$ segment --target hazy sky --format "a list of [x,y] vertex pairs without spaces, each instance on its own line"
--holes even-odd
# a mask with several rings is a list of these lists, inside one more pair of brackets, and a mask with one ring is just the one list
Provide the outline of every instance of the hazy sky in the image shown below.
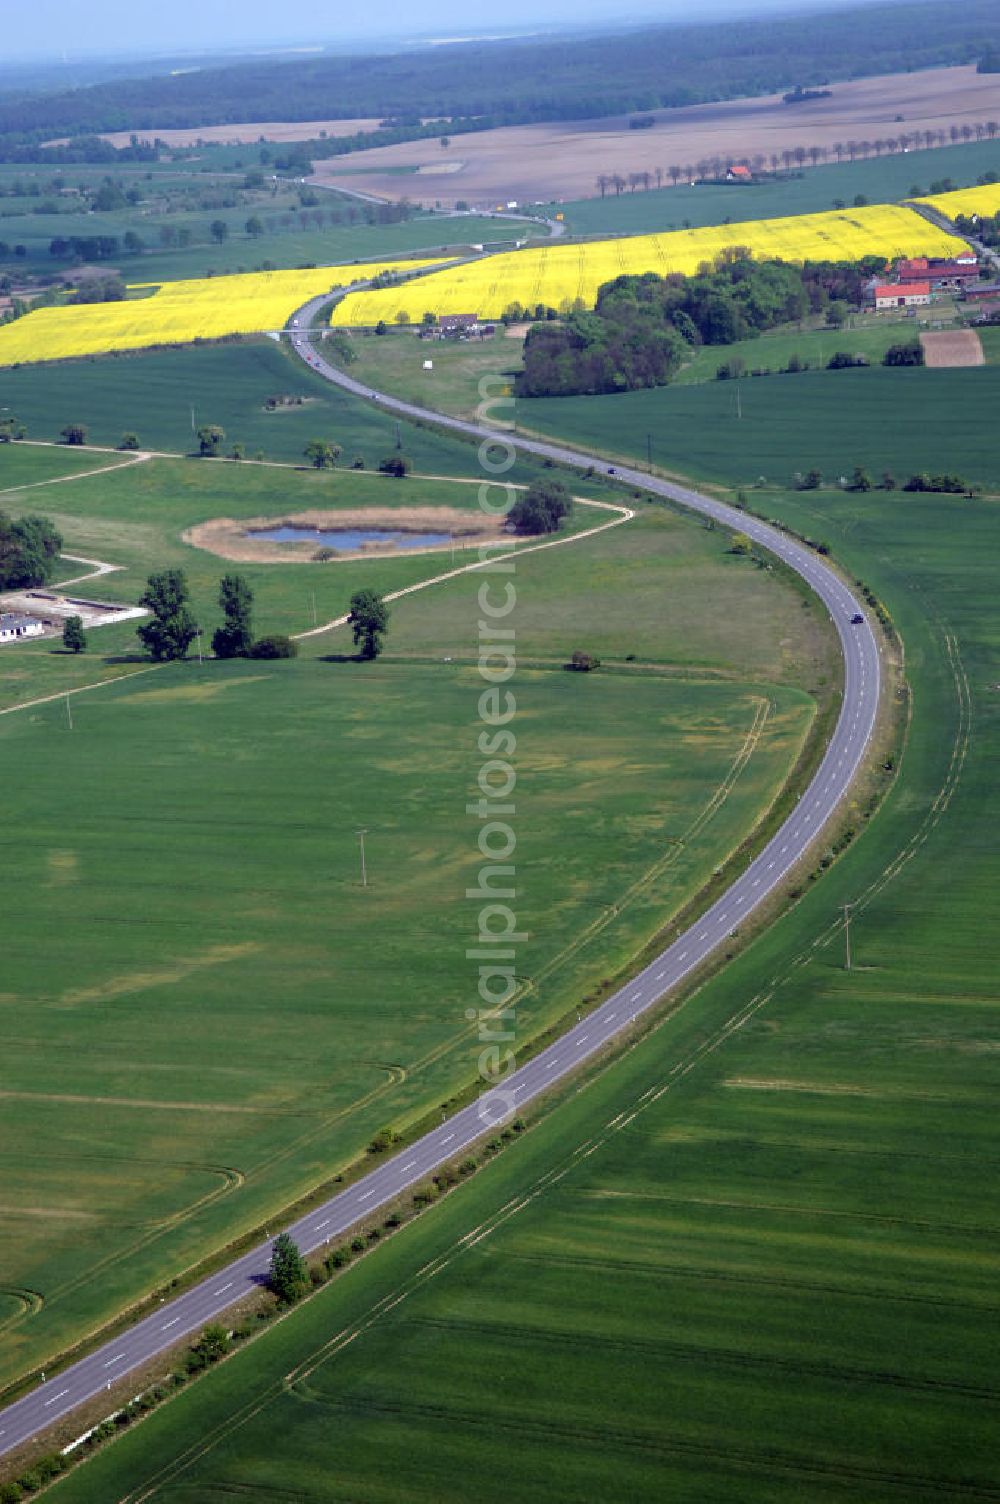
[[[273,45],[336,44],[338,38],[397,38],[418,32],[426,36],[463,35],[544,25],[637,20],[703,20],[713,14],[803,10],[810,7],[810,0],[681,0],[631,0],[624,6],[614,0],[507,0],[503,6],[470,5],[466,0],[424,0],[420,6],[403,6],[399,0],[367,0],[363,6],[332,4],[327,0],[296,0],[295,6],[275,7],[271,0],[171,0],[159,5],[143,0],[30,0],[30,4],[7,0],[2,30],[5,56],[58,58],[127,53],[203,51],[216,46],[238,51]],[[825,0],[824,9],[858,0]]]

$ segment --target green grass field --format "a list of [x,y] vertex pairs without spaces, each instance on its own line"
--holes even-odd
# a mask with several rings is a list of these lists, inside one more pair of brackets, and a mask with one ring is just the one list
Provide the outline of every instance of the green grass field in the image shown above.
[[[133,1496],[180,1504],[254,1496],[310,1501],[465,1501],[473,1475],[477,1499],[745,1501],[749,1504],[891,1504],[995,1497],[1000,1490],[995,1441],[997,1266],[997,976],[1000,948],[991,908],[1000,867],[990,818],[998,727],[995,507],[983,503],[956,513],[944,499],[897,500],[832,492],[767,497],[769,510],[814,536],[821,525],[836,554],[886,599],[905,640],[913,712],[899,779],[865,838],[779,922],[645,1041],[558,1109],[462,1191],[397,1236],[259,1342],[55,1488],[57,1504],[103,1504]],[[845,971],[839,905],[853,903],[854,969]]]
[[[388,657],[372,668],[338,658],[351,650],[346,632],[310,640],[295,664],[184,663],[106,686],[74,700],[72,730],[61,698],[0,719],[5,765],[3,849],[20,874],[0,992],[6,1044],[0,1132],[0,1199],[17,1230],[0,1267],[0,1292],[37,1291],[41,1309],[0,1320],[0,1378],[9,1379],[114,1314],[127,1301],[268,1215],[345,1164],[383,1123],[416,1117],[472,1079],[476,1046],[467,1029],[466,890],[479,855],[462,813],[474,782],[478,579],[442,586],[440,615],[420,596],[394,606]],[[728,537],[651,508],[626,528],[518,560],[519,611],[524,613],[518,720],[527,993],[518,1011],[526,1034],[546,1026],[634,953],[746,835],[787,777],[829,686],[828,648],[817,611],[803,611],[799,591],[727,553]],[[198,517],[286,511],[321,498],[475,499],[475,488],[165,460],[60,486],[56,516],[69,544],[128,567],[100,581],[100,594],[131,598],[152,563],[185,565],[201,616],[226,564],[177,542],[180,530]],[[244,566],[258,595],[258,629],[310,625],[313,579],[320,619],[341,609],[360,579],[353,566]],[[36,644],[0,661],[7,698],[54,691],[109,670]],[[388,589],[441,567],[430,557],[359,564],[365,583]],[[634,653],[646,669],[612,664],[593,678],[565,674],[561,664],[580,638],[610,660]],[[621,613],[594,620],[595,593],[644,602],[641,630]],[[355,827],[368,825],[369,890],[357,884]],[[123,627],[116,651],[133,672]]]
[[[518,426],[621,457],[633,454],[645,459],[650,435],[654,464],[667,470],[749,487],[763,477],[769,485],[788,485],[795,473],[817,467],[829,478],[850,475],[855,465],[867,466],[875,477],[888,467],[901,481],[916,471],[952,471],[988,488],[1000,489],[1000,462],[993,437],[994,417],[1000,395],[1000,369],[993,367],[951,370],[875,368],[746,379],[738,383],[742,418],[738,417],[736,383],[712,381],[609,396],[527,400],[517,403]],[[909,505],[907,497],[897,496],[896,507]]]
[[[375,389],[432,407],[437,411],[462,416],[473,416],[485,396],[488,401],[498,398],[522,364],[522,340],[508,337],[501,330],[491,337],[466,341],[424,341],[412,333],[390,331],[380,336],[355,332],[349,336],[356,357],[348,369],[351,375]],[[501,406],[492,409],[495,418],[508,418],[513,409]],[[429,372],[422,367],[426,359],[434,364]],[[482,390],[480,384],[485,378],[487,385]]]
[[[459,416],[473,416],[482,400],[481,381],[487,380],[486,397],[495,399],[513,380],[522,363],[522,343],[499,333],[483,340],[433,343],[416,339],[412,333],[389,332],[380,337],[356,332],[351,338],[356,357],[350,366],[351,374],[379,390]],[[915,341],[921,331],[952,324],[955,305],[945,299],[921,312],[920,318],[898,319],[872,313],[853,314],[849,326],[831,330],[815,318],[797,326],[785,326],[758,337],[723,346],[700,346],[675,376],[671,386],[688,386],[715,380],[719,365],[735,359],[743,360],[748,371],[759,367],[778,374],[795,353],[815,370],[821,370],[837,351],[864,355],[876,366],[890,344]],[[983,330],[984,351],[988,365],[1000,363],[1000,330]],[[521,421],[530,426],[537,398],[520,404]],[[506,416],[513,410],[497,407],[497,416]],[[434,363],[430,372],[422,367],[428,358]]]
[[788,326],[725,346],[700,346],[687,365],[678,372],[673,384],[686,385],[715,380],[718,367],[727,361],[742,359],[748,371],[760,368],[778,375],[793,355],[797,355],[814,370],[822,370],[836,352],[865,356],[872,365],[879,365],[883,355],[892,344],[916,342],[920,333],[943,324],[951,325],[952,305],[944,304],[921,310],[925,317],[917,319],[900,319],[872,314],[853,315],[849,326],[831,330],[818,321],[807,321],[802,329]]
[[[116,445],[125,430],[136,431],[143,446],[171,452],[189,452],[196,447],[195,427],[216,422],[226,430],[226,449],[236,440],[244,443],[249,457],[262,450],[269,459],[300,463],[305,444],[316,435],[336,440],[343,446],[345,465],[360,453],[372,469],[396,446],[397,422],[374,406],[333,387],[271,339],[16,368],[0,370],[0,408],[9,407],[26,425],[31,439],[55,440],[68,421],[88,424],[90,443]],[[397,425],[403,448],[420,472],[468,476],[475,468],[475,449],[404,421]],[[264,406],[269,395],[300,395],[307,399],[302,406],[289,406],[269,413]]]
[[[893,202],[909,197],[915,187],[926,192],[931,182],[951,176],[956,186],[972,185],[983,172],[1000,169],[1000,142],[993,141],[936,149],[805,168],[801,177],[784,176],[752,185],[687,185],[582,199],[549,206],[564,213],[568,230],[575,235],[634,234],[823,211],[832,208],[838,199],[850,205],[860,193],[872,203]],[[601,165],[595,161],[595,179]],[[670,161],[662,162],[665,173]]]
[[0,510],[36,509],[43,505],[43,497],[29,499],[21,495],[23,488],[45,486],[52,481],[81,477],[93,470],[124,462],[128,457],[84,451],[64,446],[48,447],[31,443],[12,443],[0,445]]
[[[29,445],[6,445],[0,452],[0,478],[9,457],[22,488],[0,493],[0,507],[13,515],[38,511],[59,527],[67,553],[115,565],[115,571],[75,587],[107,601],[135,604],[153,570],[177,566],[186,573],[193,611],[206,632],[206,644],[219,621],[218,584],[221,574],[238,568],[255,592],[255,632],[300,633],[348,612],[351,594],[361,585],[390,593],[476,559],[475,545],[458,538],[454,551],[350,559],[332,563],[300,561],[237,564],[184,540],[186,530],[220,516],[234,519],[275,518],[310,509],[405,508],[443,505],[478,515],[478,485],[411,475],[401,482],[372,472],[300,470],[275,466],[158,458],[128,464],[120,457]],[[88,654],[76,657],[47,641],[6,645],[0,659],[0,707],[131,672],[143,657],[133,622],[91,629]],[[613,513],[579,506],[565,529],[570,534],[609,519]],[[87,574],[87,566],[65,560],[58,568],[53,583]],[[116,470],[89,476],[86,469],[110,463]]]

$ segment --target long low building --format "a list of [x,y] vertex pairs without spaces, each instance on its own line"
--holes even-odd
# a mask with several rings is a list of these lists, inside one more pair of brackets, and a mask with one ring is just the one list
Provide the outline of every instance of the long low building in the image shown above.
[[927,305],[931,300],[931,286],[929,281],[907,283],[877,284],[874,289],[875,309],[882,310]]
[[896,276],[898,281],[908,284],[930,282],[932,288],[959,287],[976,280],[979,275],[978,258],[971,256],[949,259],[919,257],[902,260],[897,263]]
[[0,613],[0,642],[8,642],[42,635],[45,630],[44,622],[23,612]]

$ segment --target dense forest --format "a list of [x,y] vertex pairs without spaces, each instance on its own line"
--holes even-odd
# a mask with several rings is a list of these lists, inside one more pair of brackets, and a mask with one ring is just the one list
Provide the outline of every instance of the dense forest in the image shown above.
[[537,38],[382,56],[324,57],[291,61],[266,60],[163,77],[132,78],[54,94],[0,97],[0,156],[53,137],[123,129],[145,132],[203,125],[258,119],[381,118],[394,130],[421,131],[421,118],[449,117],[451,131],[474,121],[476,127],[642,111],[792,88],[822,86],[830,80],[977,60],[1000,46],[1000,14],[994,0],[967,0],[961,7],[920,0],[914,5],[885,4],[792,17],[640,28],[607,36]]
[[516,379],[517,396],[551,396],[609,393],[667,384],[694,346],[732,344],[792,320],[860,303],[866,281],[885,264],[876,257],[859,264],[807,263],[803,268],[779,261],[754,261],[745,249],[733,247],[695,277],[645,275],[620,277],[601,287],[595,311],[569,312],[561,322],[533,325],[525,341],[523,370]]

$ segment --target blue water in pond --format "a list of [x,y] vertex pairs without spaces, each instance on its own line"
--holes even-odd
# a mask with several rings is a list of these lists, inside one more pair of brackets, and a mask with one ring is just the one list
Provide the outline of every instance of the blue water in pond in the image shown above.
[[344,552],[357,551],[368,543],[391,543],[402,549],[447,545],[451,540],[451,534],[430,532],[407,532],[375,528],[348,528],[332,530],[284,525],[264,530],[254,530],[251,536],[269,541],[284,542],[308,542],[337,549]]

